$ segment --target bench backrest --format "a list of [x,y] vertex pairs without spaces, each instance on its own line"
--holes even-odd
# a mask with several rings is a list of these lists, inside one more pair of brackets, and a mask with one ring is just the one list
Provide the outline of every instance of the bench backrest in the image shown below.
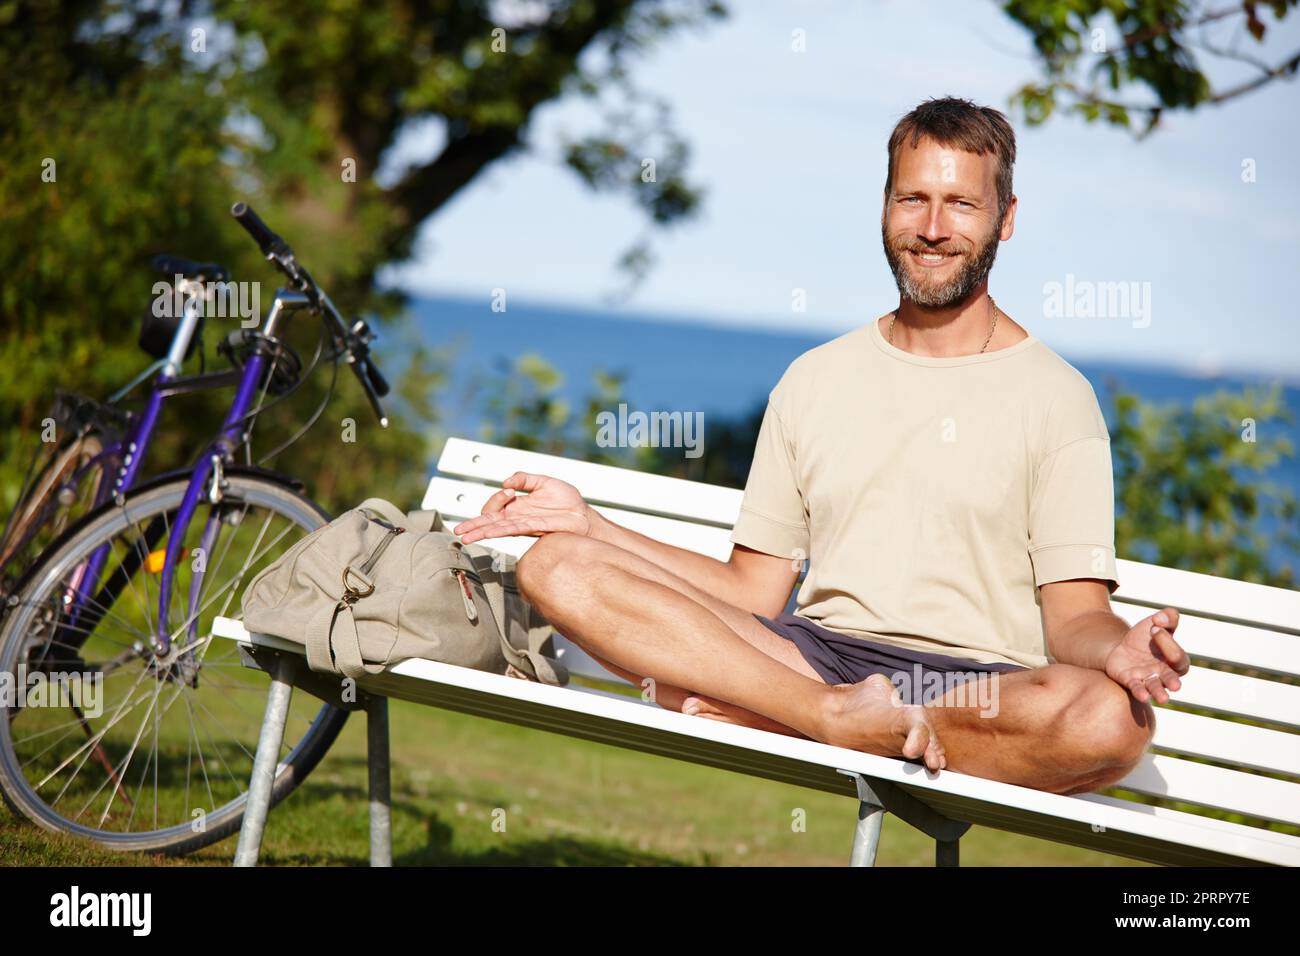
[[[1181,610],[1177,637],[1194,661],[1171,705],[1160,706],[1152,748],[1140,765],[1118,785],[1121,790],[1245,815],[1253,826],[1264,820],[1300,828],[1300,597],[1300,592],[1124,560],[1118,561],[1121,586],[1111,600],[1115,611],[1131,623],[1166,605]],[[454,438],[446,443],[422,505],[455,519],[476,515],[501,482],[518,470],[548,475],[573,483],[588,501],[612,520],[659,540],[724,560],[731,554],[730,531],[738,515],[742,491]],[[572,672],[611,681],[617,680],[568,641],[559,640],[562,656]],[[519,556],[534,542],[534,538],[500,538],[487,543]]]

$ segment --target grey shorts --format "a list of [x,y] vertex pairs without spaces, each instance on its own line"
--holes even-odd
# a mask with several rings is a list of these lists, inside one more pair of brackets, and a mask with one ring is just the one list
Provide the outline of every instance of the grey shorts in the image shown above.
[[863,639],[827,629],[806,618],[793,614],[782,614],[773,620],[755,613],[754,617],[775,633],[793,642],[810,665],[827,684],[859,683],[872,674],[883,674],[893,682],[906,704],[929,704],[953,687],[984,674],[1002,673],[1026,670],[1030,668],[1007,663],[981,663],[962,658],[925,652]]

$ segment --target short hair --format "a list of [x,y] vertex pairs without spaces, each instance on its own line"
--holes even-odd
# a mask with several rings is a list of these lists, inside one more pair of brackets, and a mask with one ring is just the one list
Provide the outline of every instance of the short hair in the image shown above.
[[896,153],[904,141],[910,139],[909,145],[914,149],[923,137],[944,145],[980,155],[993,154],[998,159],[995,176],[998,202],[998,224],[1002,222],[1012,197],[1012,172],[1016,150],[1014,132],[1004,113],[990,107],[981,107],[968,100],[951,97],[926,100],[903,117],[895,127],[888,142],[888,168],[885,191],[887,197],[892,187]]

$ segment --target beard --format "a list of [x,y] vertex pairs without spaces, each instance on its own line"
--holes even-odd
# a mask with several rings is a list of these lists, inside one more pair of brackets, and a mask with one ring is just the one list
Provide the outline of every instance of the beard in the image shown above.
[[[902,298],[922,308],[945,309],[964,303],[987,277],[994,263],[1000,242],[998,236],[999,228],[996,224],[986,239],[974,250],[964,250],[951,244],[933,247],[920,240],[901,235],[894,237],[893,244],[882,223],[882,242],[887,260]],[[909,251],[950,254],[957,253],[961,258],[959,268],[951,278],[944,280],[931,279],[927,274],[929,270],[921,270],[919,277],[913,275],[904,259]]]

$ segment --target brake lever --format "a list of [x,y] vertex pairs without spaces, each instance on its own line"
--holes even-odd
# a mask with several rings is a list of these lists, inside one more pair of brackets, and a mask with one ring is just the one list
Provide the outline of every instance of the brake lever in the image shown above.
[[368,400],[379,421],[380,426],[386,429],[389,425],[389,420],[377,395],[369,380],[369,372],[370,366],[368,360],[362,359],[352,363],[353,370],[361,383]]
[[353,351],[362,364],[362,370],[371,387],[379,397],[386,396],[390,391],[390,385],[371,359],[369,344],[376,337],[364,319],[356,319],[349,332],[354,343]]

